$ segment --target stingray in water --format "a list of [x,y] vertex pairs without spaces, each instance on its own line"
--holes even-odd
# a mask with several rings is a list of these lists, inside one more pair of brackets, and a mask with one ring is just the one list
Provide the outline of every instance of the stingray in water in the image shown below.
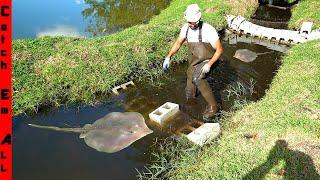
[[94,122],[93,124],[87,124],[80,128],[63,128],[52,126],[43,126],[32,124],[27,125],[34,127],[54,130],[59,131],[69,132],[80,133],[80,138],[84,138],[85,143],[89,146],[97,150],[102,152],[113,153],[121,150],[127,147],[134,142],[139,139],[153,132],[146,126],[145,121],[143,117],[140,113],[134,112],[123,112],[125,113],[117,112],[112,112]]
[[273,52],[273,51],[266,52],[262,53],[256,53],[247,49],[240,49],[238,50],[237,50],[234,56],[232,57],[234,57],[245,62],[250,62],[254,61],[257,57],[259,55],[265,54]]

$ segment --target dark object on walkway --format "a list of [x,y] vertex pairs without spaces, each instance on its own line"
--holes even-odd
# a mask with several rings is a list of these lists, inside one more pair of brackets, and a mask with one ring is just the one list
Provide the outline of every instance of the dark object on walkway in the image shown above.
[[247,49],[241,49],[237,50],[234,56],[236,58],[242,61],[246,62],[250,62],[254,61],[257,57],[259,55],[265,54],[273,52],[273,51],[261,53],[256,53]]
[[44,126],[29,124],[27,125],[34,127],[59,131],[69,132],[80,133],[80,138],[84,138],[85,143],[89,146],[101,152],[112,153],[119,151],[127,147],[134,142],[139,139],[153,132],[146,126],[145,121],[143,117],[140,113],[134,112],[127,112],[123,113],[119,112],[112,112],[94,122],[93,124],[87,124],[81,128],[61,128],[53,126]]

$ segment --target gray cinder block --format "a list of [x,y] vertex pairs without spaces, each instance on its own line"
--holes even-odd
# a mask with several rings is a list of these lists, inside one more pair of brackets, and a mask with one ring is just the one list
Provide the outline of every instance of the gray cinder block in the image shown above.
[[153,121],[154,121],[161,125],[162,123],[172,116],[176,114],[179,110],[179,105],[174,103],[168,102],[167,102],[149,114],[149,118]]

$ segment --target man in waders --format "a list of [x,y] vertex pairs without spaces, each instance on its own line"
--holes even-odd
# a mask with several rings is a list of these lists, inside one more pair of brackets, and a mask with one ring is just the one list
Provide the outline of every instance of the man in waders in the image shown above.
[[170,62],[171,57],[176,53],[184,42],[187,41],[188,45],[188,60],[189,66],[187,70],[187,75],[186,96],[187,100],[195,98],[196,94],[196,89],[197,87],[206,101],[207,101],[208,105],[203,115],[204,120],[207,120],[213,118],[218,110],[217,104],[213,93],[205,77],[210,70],[211,66],[219,59],[223,52],[223,48],[221,43],[217,32],[214,27],[208,24],[201,21],[201,10],[197,4],[192,4],[187,7],[184,16],[188,23],[185,24],[181,29],[180,34],[163,63],[163,69],[165,70],[169,68]]

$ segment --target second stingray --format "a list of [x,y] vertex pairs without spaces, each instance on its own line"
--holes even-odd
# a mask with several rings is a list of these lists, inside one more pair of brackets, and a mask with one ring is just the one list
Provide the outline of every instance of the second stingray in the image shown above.
[[258,55],[267,54],[275,51],[264,52],[262,53],[256,53],[247,49],[238,49],[235,54],[234,57],[242,61],[246,62],[250,62],[254,61],[257,57]]

